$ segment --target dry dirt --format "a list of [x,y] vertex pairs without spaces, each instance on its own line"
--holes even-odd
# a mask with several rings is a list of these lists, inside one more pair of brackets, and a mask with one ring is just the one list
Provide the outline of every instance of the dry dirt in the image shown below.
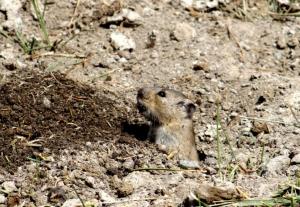
[[[17,40],[16,31],[29,41],[36,39],[34,44],[46,45],[29,0],[15,0],[11,10],[6,10],[9,6],[0,1],[0,21],[1,25],[0,48],[0,185],[0,206],[80,206],[81,200],[90,206],[178,206],[185,201],[204,181],[229,188],[238,187],[245,197],[270,197],[284,185],[295,182],[300,174],[300,19],[296,17],[281,17],[269,14],[270,8],[266,1],[249,1],[245,13],[241,13],[243,7],[237,0],[217,8],[200,11],[184,8],[179,1],[132,0],[116,1],[109,6],[101,1],[90,0],[78,1],[47,1],[44,13],[51,43],[57,43],[54,48],[38,48],[30,54],[25,54]],[[137,112],[135,105],[136,90],[142,86],[164,86],[182,91],[196,103],[198,108],[194,118],[197,146],[204,171],[181,171],[174,160],[170,160],[146,139],[147,129],[146,122]],[[135,42],[136,48],[121,51],[112,47],[111,34],[117,31],[123,33]],[[125,19],[109,22],[106,18],[120,12],[124,7],[138,13],[141,17],[133,21]],[[220,158],[218,159],[217,141],[218,107],[220,114]],[[162,169],[175,169],[180,171],[171,171]]]

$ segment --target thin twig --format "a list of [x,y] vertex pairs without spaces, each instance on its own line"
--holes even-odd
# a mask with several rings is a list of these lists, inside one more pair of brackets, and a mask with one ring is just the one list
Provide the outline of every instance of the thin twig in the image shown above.
[[75,17],[77,13],[78,8],[80,4],[80,0],[77,0],[76,5],[74,9],[74,11],[71,19],[69,25],[70,27],[72,25]]
[[220,105],[221,104],[217,103],[217,111],[216,126],[216,130],[217,146],[217,155],[218,167],[218,171],[220,178],[222,174],[221,173],[221,143],[219,130],[220,122],[221,122],[220,119]]
[[158,198],[151,197],[150,198],[138,199],[129,199],[118,201],[104,202],[101,203],[104,204],[116,204],[128,202],[132,202],[143,201],[150,201],[155,200]]
[[289,108],[294,118],[299,125],[300,122],[297,117],[291,105],[288,105]]
[[79,195],[77,191],[73,185],[71,185],[71,187],[74,191],[76,195],[80,201],[83,207],[86,207],[83,201]]
[[88,57],[89,56],[80,55],[72,54],[62,53],[46,52],[47,53],[36,54],[32,56],[32,59],[36,59],[36,58],[49,56],[58,57],[74,58],[80,59],[84,59]]
[[204,171],[201,169],[178,169],[162,168],[138,168],[136,169],[132,169],[132,171],[153,171],[151,170],[158,171],[170,171],[174,172],[187,171]]

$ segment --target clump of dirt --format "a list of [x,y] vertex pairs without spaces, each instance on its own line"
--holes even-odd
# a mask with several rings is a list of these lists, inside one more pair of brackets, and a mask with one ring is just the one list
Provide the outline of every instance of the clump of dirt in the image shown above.
[[109,140],[116,139],[120,136],[121,128],[121,123],[125,121],[126,111],[121,108],[115,107],[114,102],[103,95],[97,95],[96,91],[84,85],[81,85],[71,80],[66,79],[64,75],[57,73],[43,75],[35,73],[28,77],[22,79],[18,78],[12,78],[10,82],[0,86],[0,92],[2,96],[0,100],[0,152],[1,156],[0,161],[0,165],[11,171],[22,164],[29,158],[36,158],[37,153],[43,151],[47,148],[54,152],[71,146],[79,149],[83,144],[89,141]]

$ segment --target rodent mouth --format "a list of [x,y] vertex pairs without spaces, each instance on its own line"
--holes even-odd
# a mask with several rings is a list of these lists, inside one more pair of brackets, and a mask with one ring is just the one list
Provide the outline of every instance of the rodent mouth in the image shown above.
[[140,113],[148,120],[152,122],[152,124],[159,125],[160,123],[158,118],[151,113],[151,111],[149,111],[149,110],[143,103],[138,100],[137,104],[137,108],[139,112]]
[[143,104],[139,102],[137,104],[138,111],[143,114],[144,113],[148,110],[147,109],[144,104]]

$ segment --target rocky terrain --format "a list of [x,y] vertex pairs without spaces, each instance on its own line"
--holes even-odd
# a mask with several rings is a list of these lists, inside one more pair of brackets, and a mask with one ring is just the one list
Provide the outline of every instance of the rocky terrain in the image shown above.
[[[250,1],[226,0],[165,0],[161,1],[151,0],[90,0],[52,1],[0,0],[0,176],[0,206],[189,206],[198,205],[202,202],[212,204],[218,200],[233,199],[240,200],[270,198],[279,192],[281,197],[294,195],[296,206],[299,201],[300,155],[300,34],[299,4],[295,1],[267,0]],[[196,103],[195,124],[196,140],[202,168],[198,170],[181,169],[174,160],[170,159],[146,138],[147,129],[146,120],[136,111],[135,100],[137,89],[146,86],[164,86],[181,91]]]

